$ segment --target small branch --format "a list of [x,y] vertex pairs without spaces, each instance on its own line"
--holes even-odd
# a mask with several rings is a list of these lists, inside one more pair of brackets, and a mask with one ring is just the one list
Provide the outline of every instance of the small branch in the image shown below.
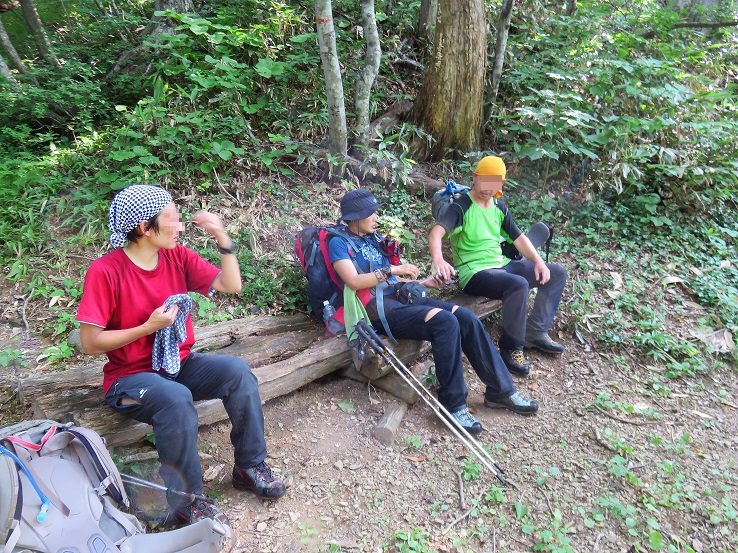
[[[723,21],[721,22],[714,22],[710,23],[704,22],[686,22],[678,23],[672,26],[671,29],[686,28],[710,29],[733,26],[738,26],[738,21]],[[641,38],[653,38],[658,33],[652,30],[640,34]]]
[[[472,511],[477,507],[474,505],[468,509],[448,525],[446,529],[442,532],[442,536],[446,534],[458,523],[470,515]],[[477,503],[483,497],[484,491],[477,497]]]
[[537,488],[543,495],[546,500],[549,510],[552,516],[554,516],[554,512],[552,507],[548,496],[541,486],[536,486]]
[[455,469],[451,470],[456,474],[458,481],[459,488],[460,506],[461,509],[464,510],[467,508],[465,501],[463,478],[460,472]]
[[592,431],[594,436],[594,440],[600,445],[607,450],[617,454],[619,451],[615,448],[606,442],[600,437],[599,432],[593,424]]
[[24,299],[24,301],[21,313],[23,323],[26,335],[27,336],[29,331],[29,327],[28,322],[26,316],[26,310],[27,304],[30,299],[35,291],[35,288],[32,288],[28,295]]
[[627,424],[638,426],[645,426],[655,424],[657,424],[661,421],[640,421],[642,422],[634,421],[630,421],[626,419],[621,418],[609,413],[598,406],[597,405],[593,405],[597,411],[611,419]]

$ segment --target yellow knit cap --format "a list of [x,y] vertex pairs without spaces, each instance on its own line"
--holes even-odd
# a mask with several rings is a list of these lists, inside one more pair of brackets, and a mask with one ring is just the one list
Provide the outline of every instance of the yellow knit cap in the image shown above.
[[474,172],[476,175],[493,176],[500,176],[504,179],[506,175],[506,167],[504,161],[500,158],[496,156],[486,156],[479,161]]

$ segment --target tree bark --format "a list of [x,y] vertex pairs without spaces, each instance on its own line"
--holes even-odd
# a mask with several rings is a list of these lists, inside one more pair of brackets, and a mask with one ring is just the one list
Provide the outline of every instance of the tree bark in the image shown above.
[[418,33],[420,37],[425,39],[430,44],[434,44],[438,9],[438,0],[422,0],[419,13],[418,24]]
[[344,97],[340,66],[336,49],[336,35],[333,20],[331,0],[315,0],[314,7],[319,47],[326,85],[326,93],[329,127],[329,152],[334,156],[346,157],[347,149],[347,132]]
[[62,67],[59,61],[53,52],[48,35],[39,16],[35,5],[34,0],[20,0],[20,3],[24,19],[34,37],[38,51],[42,58],[48,63],[56,68]]
[[[174,34],[176,27],[175,23],[169,18],[153,15],[150,22],[142,33],[154,39],[161,34]],[[181,14],[194,14],[196,11],[192,0],[155,0],[154,5],[154,12],[169,10]]]
[[421,139],[414,141],[411,147],[414,157],[421,161],[439,161],[451,150],[464,152],[477,149],[480,141],[487,51],[485,10],[483,0],[439,0],[436,36],[432,61],[409,118],[434,138],[433,144]]
[[18,82],[14,77],[11,72],[3,57],[0,55],[0,73],[9,83],[11,87],[15,90],[19,90],[20,86]]
[[21,58],[15,49],[5,28],[0,20],[0,43],[7,54],[10,62],[20,73],[26,74],[30,74],[30,71]]
[[355,127],[356,143],[363,148],[369,147],[369,124],[371,91],[379,70],[381,55],[381,49],[377,27],[374,0],[362,0],[362,22],[366,47],[365,65],[357,76],[355,100],[356,120]]
[[566,16],[572,16],[576,10],[576,0],[567,0],[567,5],[565,13]]
[[514,0],[503,0],[499,21],[497,28],[497,35],[493,59],[493,66],[491,74],[491,82],[486,95],[486,102],[487,107],[484,120],[487,121],[491,112],[492,106],[496,99],[504,63],[504,58],[509,30],[512,12],[514,4]]

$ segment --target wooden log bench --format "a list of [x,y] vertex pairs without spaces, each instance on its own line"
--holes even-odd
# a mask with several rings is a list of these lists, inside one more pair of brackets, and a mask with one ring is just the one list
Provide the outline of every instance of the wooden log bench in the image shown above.
[[[257,378],[262,402],[293,392],[306,384],[340,369],[343,376],[366,382],[369,380],[356,370],[344,337],[325,337],[323,327],[307,316],[300,315],[288,317],[258,317],[234,320],[196,328],[196,351],[210,351],[243,357],[249,364]],[[95,357],[92,362],[43,376],[24,379],[18,385],[19,400],[30,403],[35,418],[46,418],[63,422],[71,421],[93,429],[106,438],[110,446],[129,445],[142,439],[151,430],[150,426],[124,418],[103,404],[102,381],[103,357]],[[200,426],[227,420],[227,415],[220,400],[207,400],[196,403]],[[500,309],[500,302],[483,298],[475,298],[461,294],[452,300],[469,308],[483,319]],[[389,391],[405,402],[412,403],[415,399],[398,376],[389,374],[373,382],[377,387]],[[430,351],[428,342],[402,340],[393,350],[405,364]]]

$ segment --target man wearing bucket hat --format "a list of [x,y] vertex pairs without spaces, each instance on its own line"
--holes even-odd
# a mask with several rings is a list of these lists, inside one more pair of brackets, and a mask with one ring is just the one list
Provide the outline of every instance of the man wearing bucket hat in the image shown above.
[[[551,340],[548,334],[561,299],[567,276],[566,269],[558,264],[544,262],[531,241],[516,225],[506,204],[500,199],[507,170],[502,159],[495,156],[486,156],[480,160],[472,176],[473,186],[469,193],[468,210],[454,202],[429,233],[429,246],[432,259],[432,270],[447,280],[458,270],[460,285],[465,293],[503,300],[502,317],[503,332],[498,344],[505,363],[512,373],[524,376],[531,370],[523,354],[524,348],[536,348],[547,353],[558,354],[563,352],[564,346]],[[524,258],[512,261],[502,253],[501,240],[509,239]],[[442,237],[449,236],[452,247],[454,266],[445,261],[442,252]],[[539,288],[529,317],[527,316],[529,288]]]
[[[232,484],[238,489],[249,490],[266,499],[276,499],[285,493],[285,487],[264,462],[267,452],[264,437],[264,422],[257,380],[246,363],[238,357],[191,352],[194,340],[188,292],[192,291],[207,295],[213,292],[236,293],[241,290],[241,276],[234,245],[217,216],[202,210],[193,216],[194,223],[214,238],[220,255],[220,267],[215,266],[177,242],[183,228],[178,210],[169,193],[160,187],[134,184],[119,192],[112,201],[109,212],[110,242],[115,249],[92,263],[85,276],[84,288],[76,318],[84,351],[89,354],[106,354],[108,361],[103,369],[103,385],[106,403],[124,416],[152,425],[161,466],[160,473],[167,487],[199,496],[203,493],[202,471],[197,450],[198,418],[193,401],[221,398],[232,425],[231,436],[235,455]],[[172,515],[182,522],[193,523],[204,517],[227,523],[225,515],[214,505],[199,499],[192,503],[182,502],[178,494],[168,494]]]
[[[461,426],[474,435],[482,432],[482,425],[471,413],[467,405],[467,389],[464,379],[462,353],[466,354],[471,365],[486,387],[484,405],[493,409],[507,409],[527,416],[537,412],[538,404],[517,392],[503,361],[478,317],[469,310],[454,304],[426,297],[412,303],[404,303],[391,291],[402,280],[411,280],[417,286],[418,267],[412,264],[391,265],[382,250],[382,237],[376,233],[377,223],[377,210],[382,206],[369,190],[359,189],[348,192],[341,201],[341,219],[345,221],[352,240],[352,245],[338,235],[329,241],[330,262],[347,287],[358,292],[368,289],[377,290],[378,285],[387,284],[380,316],[377,299],[373,299],[365,306],[372,325],[379,332],[390,333],[397,339],[427,340],[431,343],[438,382],[438,400]],[[428,287],[437,287],[440,282],[430,277],[422,283]],[[380,318],[384,315],[387,327]]]

